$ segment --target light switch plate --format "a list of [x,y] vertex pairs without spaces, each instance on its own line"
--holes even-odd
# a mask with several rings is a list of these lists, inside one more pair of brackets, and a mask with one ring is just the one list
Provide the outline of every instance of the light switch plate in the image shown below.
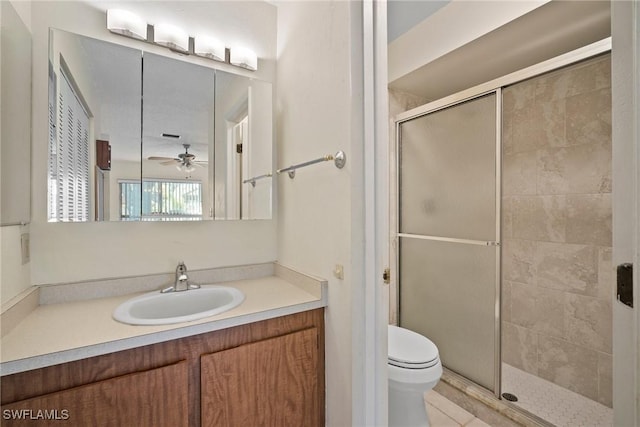
[[334,271],[333,273],[335,278],[342,280],[344,279],[344,269],[343,265],[337,264],[334,269]]
[[21,234],[21,261],[23,265],[29,263],[30,261],[30,237],[29,233],[25,233]]

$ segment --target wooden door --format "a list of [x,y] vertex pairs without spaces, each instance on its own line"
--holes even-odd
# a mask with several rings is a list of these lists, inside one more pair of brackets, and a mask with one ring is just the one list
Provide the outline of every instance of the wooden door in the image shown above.
[[318,332],[315,327],[305,330],[241,346],[232,349],[201,356],[201,414],[202,426],[316,426],[320,427],[324,421],[324,408],[320,407],[321,397],[320,383],[318,377]]
[[183,361],[178,363],[146,371],[129,374],[8,404],[2,406],[2,426],[39,426],[57,424],[73,426],[98,426],[179,427],[188,425],[188,391],[187,362]]

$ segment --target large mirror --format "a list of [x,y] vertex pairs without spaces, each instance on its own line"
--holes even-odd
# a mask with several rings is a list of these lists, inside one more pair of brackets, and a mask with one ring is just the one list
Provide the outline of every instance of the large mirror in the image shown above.
[[123,221],[180,221],[210,219],[270,219],[272,210],[272,91],[270,83],[163,56],[53,29],[50,33],[49,112],[48,217],[50,222]]

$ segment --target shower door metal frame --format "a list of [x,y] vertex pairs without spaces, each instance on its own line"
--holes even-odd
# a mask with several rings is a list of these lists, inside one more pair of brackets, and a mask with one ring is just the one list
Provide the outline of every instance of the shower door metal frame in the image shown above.
[[[440,103],[436,102],[417,108],[422,109],[433,105],[433,109],[428,109],[404,119],[395,119],[395,168],[394,183],[395,194],[394,213],[395,217],[393,246],[395,249],[395,265],[400,266],[399,237],[408,238],[495,247],[496,254],[495,269],[496,278],[495,285],[496,297],[494,303],[494,339],[495,343],[494,352],[494,394],[499,398],[501,390],[501,318],[500,314],[501,284],[501,194],[502,142],[502,89],[498,87],[488,91],[478,93],[472,96],[459,98],[452,98],[450,103]],[[496,136],[495,147],[495,240],[487,241],[401,233],[399,229],[400,223],[400,154],[401,137],[400,128],[402,123],[471,101],[495,93]],[[395,268],[396,298],[396,314],[399,322],[401,312],[399,295],[400,293],[399,268]]]
[[[501,92],[502,88],[528,79],[611,51],[613,40],[609,37],[602,40],[490,81],[401,113],[392,119],[394,127],[394,140],[391,146],[390,160],[391,166],[390,186],[394,191],[390,194],[391,212],[390,218],[391,248],[395,253],[391,256],[393,275],[393,280],[396,286],[396,311],[398,319],[400,314],[399,299],[399,238],[404,236],[399,232],[399,155],[400,125],[404,122],[495,92],[497,112],[496,119],[497,132],[496,155],[497,162],[496,167],[496,221],[497,225],[496,246],[499,255],[496,260],[497,277],[496,282],[496,307],[495,305],[497,338],[496,343],[496,386],[494,392],[496,398],[500,400],[501,376],[501,319],[500,294],[501,280],[500,273],[502,252],[499,245],[501,237],[501,222],[500,211],[501,203],[502,131],[501,127],[502,115],[502,99]],[[404,237],[414,237],[405,233]],[[458,241],[464,239],[452,239]],[[492,242],[482,242],[486,244]]]

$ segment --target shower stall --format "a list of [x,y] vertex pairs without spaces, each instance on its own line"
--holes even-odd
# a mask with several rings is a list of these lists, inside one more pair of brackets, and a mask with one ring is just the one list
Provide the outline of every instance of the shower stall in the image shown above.
[[[499,400],[504,396],[519,398],[516,407],[556,425],[569,425],[572,417],[580,423],[578,412],[597,425],[611,424],[611,304],[613,292],[613,272],[611,261],[611,112],[609,43],[602,42],[409,111],[396,117],[396,214],[397,318],[400,326],[419,332],[436,343],[446,370],[490,392]],[[571,403],[575,396],[576,408],[559,408],[553,414],[550,398]]]

